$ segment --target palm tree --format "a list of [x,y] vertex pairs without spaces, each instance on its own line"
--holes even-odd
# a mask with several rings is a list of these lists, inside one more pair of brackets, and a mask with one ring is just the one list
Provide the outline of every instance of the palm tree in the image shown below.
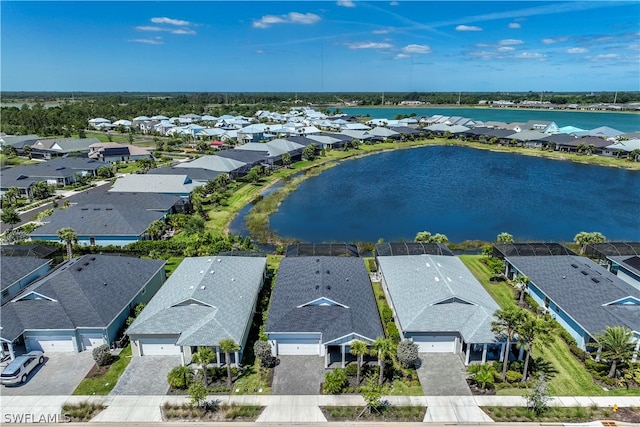
[[610,362],[611,366],[608,377],[613,378],[616,372],[617,364],[625,361],[631,359],[634,349],[633,334],[631,330],[620,326],[607,326],[605,332],[595,337],[600,345],[601,358]]
[[360,384],[361,368],[363,364],[363,356],[369,352],[368,346],[365,342],[356,340],[351,343],[350,349],[350,353],[357,356],[357,384]]
[[500,243],[512,243],[514,242],[513,235],[510,234],[506,232],[501,232],[501,233],[497,235],[497,242]]
[[66,245],[67,253],[67,258],[70,260],[73,256],[73,244],[77,244],[77,235],[73,229],[69,227],[65,227],[58,230],[58,235],[59,239],[63,241]]
[[384,377],[384,373],[385,361],[392,358],[394,353],[394,345],[392,341],[383,337],[378,337],[372,344],[373,349],[372,354],[377,355],[379,367],[379,384],[382,385]]
[[162,221],[160,220],[156,220],[151,223],[147,229],[147,232],[149,236],[150,236],[152,240],[156,240],[158,238],[162,235],[166,228],[166,224]]
[[522,382],[525,382],[527,378],[530,356],[532,350],[535,342],[547,343],[551,336],[552,327],[550,323],[542,317],[538,317],[528,311],[524,311],[525,315],[520,324],[517,332],[521,340],[520,344],[524,346],[526,353],[525,361],[523,369],[523,373]]
[[510,348],[512,339],[523,317],[523,310],[515,306],[511,306],[507,308],[497,310],[494,315],[497,320],[492,323],[492,330],[496,335],[500,335],[506,338],[506,344],[503,359],[503,364],[502,375],[503,381],[506,380],[506,374],[509,358]]
[[18,188],[16,187],[11,187],[5,192],[4,197],[11,203],[16,203],[18,198],[20,197],[20,192]]
[[587,245],[594,243],[602,243],[606,241],[606,237],[599,232],[585,232],[583,231],[575,235],[574,240],[576,244],[580,245],[580,254],[584,254]]
[[192,362],[196,364],[200,364],[202,368],[203,374],[203,381],[206,388],[208,383],[207,372],[207,367],[215,358],[215,354],[210,347],[199,347],[198,351],[192,355]]
[[519,276],[518,279],[520,285],[519,304],[522,306],[524,302],[524,297],[525,295],[531,280],[528,277],[524,276]]
[[231,388],[231,376],[230,357],[230,353],[239,350],[239,345],[231,338],[220,340],[219,344],[220,348],[225,354],[225,362],[227,369],[227,383],[229,388]]

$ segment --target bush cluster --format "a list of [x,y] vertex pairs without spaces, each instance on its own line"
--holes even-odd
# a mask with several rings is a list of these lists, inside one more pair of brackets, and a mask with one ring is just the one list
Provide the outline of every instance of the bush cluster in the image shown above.
[[335,369],[330,371],[325,374],[325,379],[322,387],[325,394],[340,394],[347,383],[347,377],[346,373],[344,369]]
[[112,359],[112,356],[109,350],[109,347],[106,343],[100,346],[93,349],[92,354],[94,360],[98,366],[104,366],[109,365]]
[[398,361],[402,367],[407,368],[414,368],[419,356],[418,350],[418,346],[414,342],[410,340],[403,340],[398,344],[397,351],[397,357]]

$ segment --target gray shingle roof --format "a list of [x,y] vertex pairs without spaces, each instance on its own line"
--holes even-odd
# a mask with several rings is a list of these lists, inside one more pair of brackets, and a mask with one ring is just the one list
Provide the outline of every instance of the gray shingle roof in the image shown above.
[[[373,340],[380,336],[384,336],[371,284],[362,259],[346,257],[295,257],[284,258],[281,262],[265,328],[266,332],[321,332],[323,343],[354,333]],[[335,302],[340,305],[329,306],[305,305],[322,298]]]
[[[622,325],[640,332],[640,305],[618,306],[606,306],[611,302],[630,296],[640,300],[640,290],[636,289],[602,267],[587,258],[579,256],[547,256],[545,257],[508,257],[507,261],[531,280],[533,284],[552,300],[565,312],[586,330],[592,336],[604,330],[606,326]],[[630,321],[635,317],[635,322]]]
[[4,188],[15,186],[19,188],[26,188],[34,182],[45,181],[48,179],[67,178],[73,177],[77,173],[84,171],[95,171],[101,167],[105,166],[105,164],[92,159],[84,158],[57,158],[45,162],[28,165],[21,165],[0,170],[1,187]]
[[191,178],[185,173],[185,168],[182,174],[168,175],[131,174],[117,179],[114,184],[110,192],[138,192],[142,193],[147,192],[169,194],[175,194],[190,193],[197,187],[204,184],[200,182],[193,182]]
[[437,332],[459,332],[466,342],[485,343],[495,341],[495,336],[491,331],[491,323],[494,319],[493,314],[499,307],[479,282],[457,257],[438,255],[409,255],[405,256],[385,256],[377,258],[402,331]]
[[215,155],[203,156],[190,162],[186,162],[176,165],[177,168],[201,168],[214,171],[229,172],[242,168],[247,163],[240,161]]
[[193,167],[188,169],[175,167],[163,167],[161,168],[155,168],[150,170],[146,175],[179,175],[186,174],[195,181],[208,181],[214,179],[218,176],[224,173],[224,172],[210,170],[208,169]]
[[1,276],[0,274],[1,291],[5,289],[17,281],[23,278],[32,272],[49,263],[52,260],[45,259],[20,257],[2,256],[0,259]]
[[247,329],[251,324],[253,312],[253,305],[261,286],[266,265],[266,258],[260,257],[212,256],[185,258],[171,276],[129,328],[127,335],[179,334],[177,345],[216,346],[221,339],[231,338],[240,345]]
[[[0,315],[1,337],[11,342],[26,330],[48,329],[101,328],[107,327],[143,288],[164,266],[164,261],[105,255],[84,255],[63,264],[53,272],[24,289],[20,295],[3,306]],[[30,292],[35,292],[50,299],[24,299]]]

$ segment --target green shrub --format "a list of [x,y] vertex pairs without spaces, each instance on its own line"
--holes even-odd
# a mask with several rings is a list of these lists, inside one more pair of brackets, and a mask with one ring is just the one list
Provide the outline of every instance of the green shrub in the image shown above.
[[387,323],[387,332],[388,338],[396,344],[400,342],[400,334],[395,323],[392,321]]
[[338,394],[342,392],[342,390],[347,382],[347,375],[343,369],[336,369],[326,373],[323,385],[323,392],[326,394]]
[[393,319],[393,313],[391,309],[387,306],[384,306],[381,311],[382,319],[384,324],[391,322]]
[[413,341],[409,340],[403,340],[398,344],[397,349],[397,357],[398,361],[402,367],[407,368],[414,368],[419,356],[418,351],[418,347]]
[[347,365],[345,369],[345,373],[348,377],[352,377],[357,376],[357,373],[358,365],[354,363],[350,363],[352,364]]
[[193,372],[189,367],[185,366],[176,366],[168,373],[167,377],[167,381],[170,386],[177,389],[187,389],[191,383],[193,379]]
[[588,353],[587,353],[581,349],[576,345],[571,344],[570,346],[569,344],[569,349],[578,359],[579,360],[583,362],[587,359]]
[[519,382],[522,378],[522,373],[521,373],[517,371],[509,370],[506,374],[506,381],[509,383],[514,383]]
[[94,360],[98,366],[105,366],[111,363],[112,359],[112,356],[109,350],[109,346],[106,344],[101,345],[92,350],[92,355]]

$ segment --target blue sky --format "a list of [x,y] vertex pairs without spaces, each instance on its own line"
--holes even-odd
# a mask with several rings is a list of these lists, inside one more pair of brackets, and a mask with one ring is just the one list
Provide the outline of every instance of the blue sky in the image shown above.
[[327,2],[297,1],[101,2],[1,1],[1,90],[6,91],[195,91],[228,92],[414,91],[589,91],[640,90],[640,1],[541,2],[500,1],[496,2],[359,1],[343,0]]

